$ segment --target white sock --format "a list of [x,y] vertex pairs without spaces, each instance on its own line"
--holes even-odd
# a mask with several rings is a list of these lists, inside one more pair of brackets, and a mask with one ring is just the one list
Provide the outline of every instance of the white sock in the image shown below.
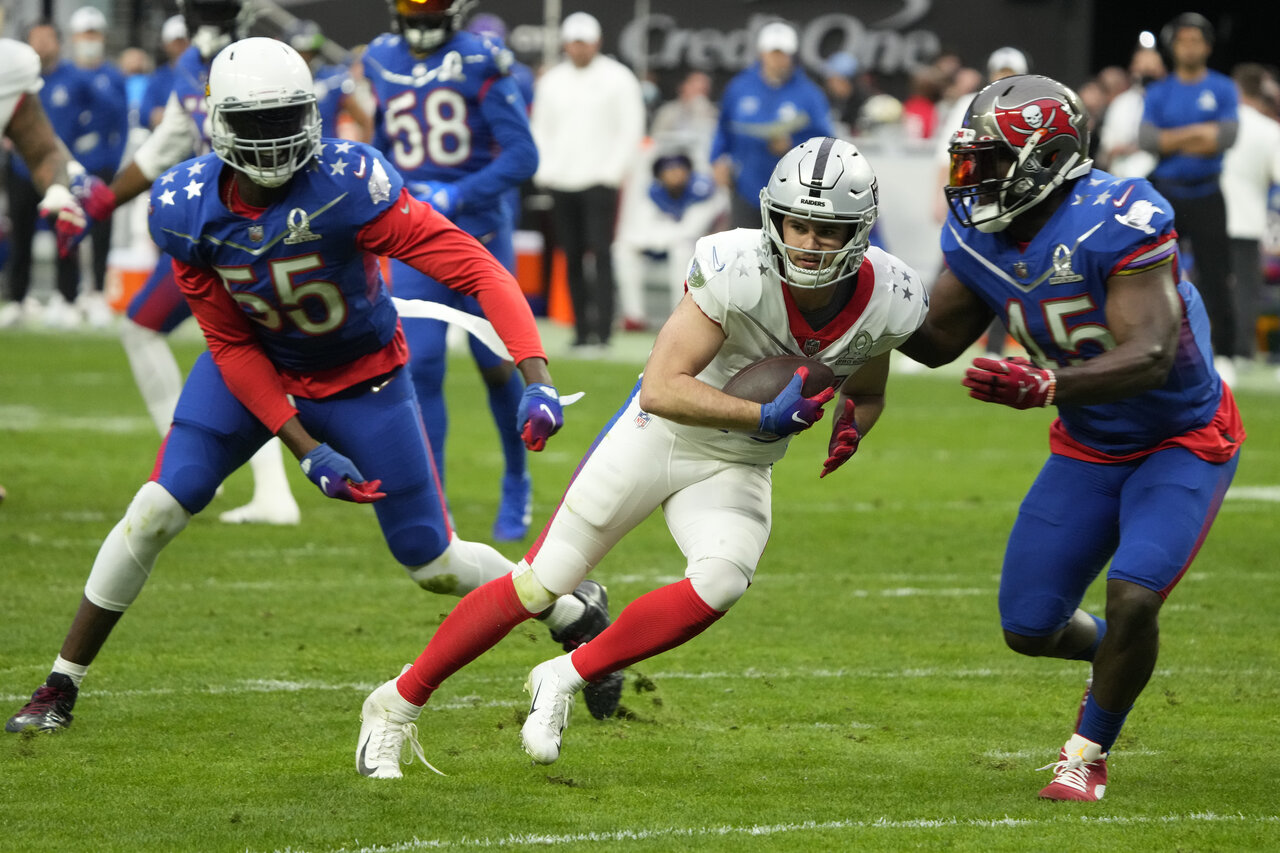
[[181,372],[164,336],[159,333],[141,326],[134,322],[126,320],[121,327],[121,341],[137,385],[154,423],[162,436],[168,433],[182,388],[183,382]]
[[559,631],[571,625],[579,619],[585,611],[585,604],[574,595],[570,594],[559,597],[554,604],[540,615],[539,619],[545,623],[551,631]]
[[574,691],[581,690],[587,683],[578,672],[572,662],[571,653],[567,653],[550,661],[553,670],[558,674],[561,685]]
[[69,677],[78,689],[87,672],[88,666],[78,664],[68,661],[60,655],[55,659],[52,669],[52,672],[63,674]]
[[272,438],[255,453],[249,461],[254,480],[252,503],[292,503],[293,499],[284,466],[280,439]]

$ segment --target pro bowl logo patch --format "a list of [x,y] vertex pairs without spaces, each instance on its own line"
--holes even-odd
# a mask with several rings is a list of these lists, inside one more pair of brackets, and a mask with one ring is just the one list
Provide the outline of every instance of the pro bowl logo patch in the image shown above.
[[1067,104],[1054,98],[1044,97],[1030,102],[1008,107],[996,103],[993,107],[994,118],[1005,140],[1015,149],[1021,150],[1034,135],[1039,135],[1038,145],[1063,134],[1079,140],[1079,135],[1071,121],[1073,117]]
[[696,257],[691,263],[687,276],[687,283],[690,288],[700,288],[706,285],[706,279],[704,274],[701,269]]

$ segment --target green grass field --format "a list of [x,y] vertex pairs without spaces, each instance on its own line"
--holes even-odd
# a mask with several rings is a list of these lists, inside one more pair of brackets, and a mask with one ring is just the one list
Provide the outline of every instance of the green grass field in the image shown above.
[[[1041,803],[1035,795],[1069,730],[1086,673],[1083,664],[1022,658],[1003,648],[994,600],[1003,546],[1019,500],[1045,456],[1049,412],[1020,412],[970,401],[952,373],[893,376],[888,412],[849,466],[819,482],[827,423],[800,437],[775,472],[775,531],[751,592],[705,636],[629,671],[622,719],[592,721],[580,701],[558,764],[534,768],[519,748],[526,670],[559,650],[537,622],[522,627],[439,690],[418,724],[424,751],[447,779],[412,764],[401,782],[374,782],[355,773],[353,755],[362,698],[416,656],[454,601],[418,591],[389,556],[369,508],[326,500],[291,466],[304,521],[299,529],[221,526],[215,515],[248,499],[246,471],[168,549],[85,681],[72,729],[54,737],[0,734],[0,851],[384,851],[500,849],[790,851],[837,850],[1280,850],[1280,802],[1270,776],[1280,762],[1279,514],[1280,390],[1269,374],[1252,376],[1237,393],[1250,435],[1233,490],[1200,556],[1165,608],[1160,665],[1113,753],[1109,795],[1101,804]],[[0,332],[0,481],[9,491],[0,511],[0,697],[7,717],[49,671],[99,544],[150,471],[158,442],[112,336]],[[456,360],[451,371],[450,500],[462,536],[488,537],[499,467],[489,416],[470,365]],[[628,390],[639,364],[559,361],[553,365],[561,391],[587,391],[546,453],[534,458],[536,524],[546,519],[585,447]],[[628,600],[681,576],[683,565],[659,517],[638,528],[597,570],[618,611]],[[184,367],[199,350],[189,335],[176,342]],[[1100,607],[1098,584],[1085,605]]]

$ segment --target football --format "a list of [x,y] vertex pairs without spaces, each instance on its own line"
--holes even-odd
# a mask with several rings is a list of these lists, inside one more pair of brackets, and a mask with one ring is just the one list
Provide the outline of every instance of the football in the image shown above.
[[780,355],[765,358],[748,365],[731,377],[722,390],[727,394],[762,404],[772,401],[791,380],[798,367],[805,366],[809,368],[808,377],[803,387],[804,396],[811,397],[834,385],[836,380],[835,375],[831,368],[819,361],[796,355]]

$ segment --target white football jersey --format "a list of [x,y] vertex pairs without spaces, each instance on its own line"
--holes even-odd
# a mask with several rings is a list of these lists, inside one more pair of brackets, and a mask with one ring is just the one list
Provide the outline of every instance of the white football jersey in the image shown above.
[[[837,377],[837,387],[869,360],[884,353],[906,340],[923,323],[928,305],[926,289],[918,274],[902,260],[877,248],[869,248],[857,276],[855,292],[846,307],[821,329],[812,329],[795,304],[788,289],[766,273],[773,261],[764,248],[760,229],[739,229],[711,235],[698,241],[686,280],[691,297],[706,316],[718,324],[727,336],[722,348],[697,378],[719,389],[742,368],[763,358],[778,355],[802,355],[828,364]],[[686,439],[700,443],[713,457],[765,464],[781,459],[789,440],[705,427],[667,424]]]
[[4,133],[23,95],[38,92],[43,84],[40,72],[40,60],[35,51],[25,43],[8,38],[0,40],[0,136]]

